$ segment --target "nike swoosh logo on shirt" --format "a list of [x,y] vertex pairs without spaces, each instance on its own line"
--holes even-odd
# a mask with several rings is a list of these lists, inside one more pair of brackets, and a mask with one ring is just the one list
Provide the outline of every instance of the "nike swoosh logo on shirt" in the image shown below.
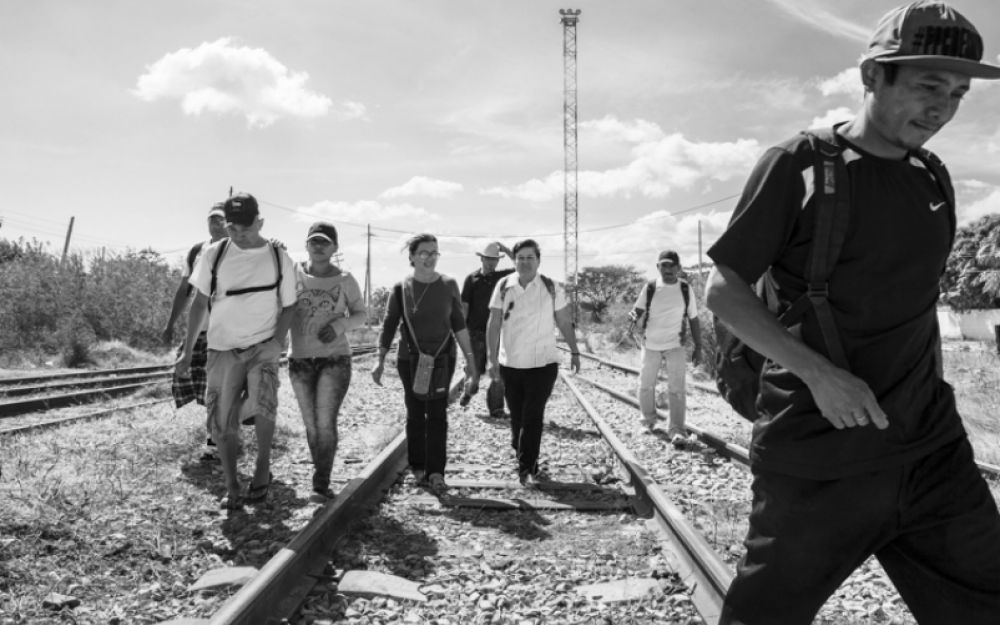
[[933,202],[929,204],[929,207],[932,212],[936,212],[938,210],[946,204],[946,202],[942,202],[934,203]]

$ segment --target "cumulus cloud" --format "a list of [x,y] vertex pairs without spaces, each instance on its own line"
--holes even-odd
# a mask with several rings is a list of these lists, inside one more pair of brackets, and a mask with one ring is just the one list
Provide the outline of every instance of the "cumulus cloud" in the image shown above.
[[448,198],[463,190],[463,184],[420,176],[414,176],[404,184],[391,188],[381,193],[379,197],[387,199],[411,196],[423,196],[435,198]]
[[813,118],[809,128],[811,129],[824,128],[828,128],[836,123],[850,120],[854,114],[852,110],[846,107],[840,107],[828,111],[822,116]]
[[334,108],[331,98],[305,88],[309,75],[305,72],[293,72],[263,49],[237,45],[231,38],[225,37],[212,42],[205,42],[195,48],[183,48],[168,54],[147,67],[145,73],[139,77],[133,93],[142,100],[149,102],[165,99],[178,99],[184,114],[196,116],[206,113],[244,115],[250,127],[265,127],[284,117],[316,118],[333,113],[344,119],[364,118],[366,112],[363,104],[348,101]]
[[958,218],[959,224],[962,225],[972,222],[986,215],[993,214],[1000,214],[1000,188],[994,187],[992,191],[984,197],[965,206],[959,205]]
[[[762,151],[756,140],[740,139],[734,142],[691,142],[679,133],[665,135],[656,124],[639,120],[632,123],[625,123],[607,117],[595,122],[587,122],[587,127],[600,132],[613,134],[632,144],[629,163],[602,171],[581,171],[578,175],[578,191],[582,196],[599,197],[629,196],[636,194],[655,199],[666,197],[675,188],[688,189],[700,182],[725,181],[731,178],[745,175]],[[482,189],[480,193],[543,203],[563,194],[564,182],[563,172],[555,171],[542,178],[537,178],[515,185]]]
[[334,222],[371,223],[410,219],[440,221],[440,215],[428,211],[422,207],[412,205],[407,203],[395,204],[386,204],[373,200],[364,200],[356,202],[330,201],[325,200],[299,210],[300,221],[328,220]]
[[821,81],[817,84],[817,88],[824,96],[845,95],[851,96],[860,99],[863,95],[864,90],[860,75],[860,69],[857,67],[851,67],[844,70],[832,77]]

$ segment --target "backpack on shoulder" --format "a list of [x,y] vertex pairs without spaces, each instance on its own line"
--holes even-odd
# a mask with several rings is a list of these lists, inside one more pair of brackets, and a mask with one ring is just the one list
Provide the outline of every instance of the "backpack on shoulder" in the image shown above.
[[[813,168],[814,193],[813,208],[816,214],[806,274],[808,290],[782,310],[776,286],[769,268],[756,284],[753,289],[783,326],[790,327],[800,321],[810,309],[816,317],[830,360],[839,368],[850,370],[829,301],[828,282],[841,252],[847,231],[850,211],[850,193],[845,162],[841,155],[843,149],[837,142],[833,127],[820,131],[805,131],[814,157]],[[716,360],[716,382],[720,395],[744,418],[754,422],[759,416],[757,406],[761,377],[767,360],[732,334],[718,318],[714,318],[717,345]],[[927,150],[921,149],[915,154],[929,171],[944,194],[950,207],[954,208],[954,197],[947,172],[939,159]],[[952,223],[952,236],[955,230],[954,213],[951,209]]]

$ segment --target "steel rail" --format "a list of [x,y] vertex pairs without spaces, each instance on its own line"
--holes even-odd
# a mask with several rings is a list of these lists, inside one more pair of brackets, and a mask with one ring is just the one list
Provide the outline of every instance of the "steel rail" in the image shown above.
[[[174,367],[173,363],[167,364],[105,369],[87,370],[39,375],[35,376],[24,376],[0,378],[0,389],[9,386],[36,384],[61,380],[74,379],[86,379],[94,377],[161,372],[171,372]],[[377,351],[378,345],[362,345],[352,346],[352,355],[361,355]]]
[[0,388],[22,385],[35,384],[68,379],[85,379],[95,377],[114,375],[121,375],[160,372],[167,372],[174,367],[171,363],[162,365],[156,365],[110,369],[89,370],[32,376],[0,378]]
[[7,428],[0,428],[0,436],[7,436],[26,433],[31,431],[49,428],[80,421],[105,417],[118,412],[125,412],[129,410],[147,407],[171,401],[173,398],[162,398],[129,405],[106,409],[84,414],[64,417],[21,426],[15,426]]
[[170,371],[159,372],[90,378],[82,378],[72,381],[58,382],[51,384],[39,384],[6,388],[0,388],[0,396],[13,397],[51,392],[66,389],[126,382],[133,382],[163,379],[168,379],[171,375]]
[[[749,453],[746,448],[726,441],[702,428],[685,422],[685,430],[694,435],[701,441],[721,455],[734,460],[743,465],[749,465]],[[594,380],[582,375],[576,375],[577,378],[615,398],[634,407],[639,408],[639,401],[633,396],[623,393]],[[665,419],[670,417],[666,411],[656,409],[657,415]]]
[[[585,357],[602,365],[638,376],[641,372],[633,367],[620,363],[608,360],[589,354],[581,354]],[[1000,480],[1000,466],[985,462],[977,461],[976,463],[980,471],[988,478]],[[700,390],[718,395],[718,390],[707,384],[689,381],[688,384]],[[634,401],[634,399],[626,395],[618,393],[598,383],[582,378],[589,383],[601,388],[610,394],[621,395],[624,401]],[[709,445],[715,447],[709,440],[704,439],[700,433],[705,431],[694,426],[686,425],[687,429],[694,433]],[[708,435],[718,440],[714,435]],[[657,378],[663,380],[662,375]],[[739,459],[733,456],[734,459]]]
[[44,410],[76,404],[93,398],[126,394],[166,381],[161,380],[150,383],[139,383],[88,390],[13,401],[0,401],[0,418],[7,418],[31,412]]
[[[290,542],[269,560],[254,577],[226,602],[207,622],[211,625],[276,625],[292,617],[298,610],[324,570],[337,543],[346,537],[352,526],[372,511],[385,494],[407,467],[405,429],[395,437],[380,454],[369,463],[359,476],[351,480],[332,502],[323,507],[309,523],[292,538]],[[449,394],[449,404],[461,393],[464,378],[453,384]]]
[[675,505],[640,464],[632,452],[624,445],[611,428],[600,416],[570,377],[560,373],[560,377],[567,386],[606,440],[630,475],[632,484],[639,496],[648,499],[652,505],[657,522],[670,538],[669,548],[675,555],[681,576],[692,589],[691,599],[706,622],[715,623],[721,614],[723,599],[734,575],[719,555],[714,551],[701,534],[688,523],[680,509]]

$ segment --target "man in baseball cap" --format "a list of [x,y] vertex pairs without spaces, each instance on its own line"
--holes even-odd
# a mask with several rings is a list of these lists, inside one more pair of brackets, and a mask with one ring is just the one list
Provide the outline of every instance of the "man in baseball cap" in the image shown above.
[[[944,381],[937,319],[938,281],[952,247],[956,219],[953,188],[945,167],[922,146],[953,119],[974,78],[1000,79],[1000,68],[983,62],[983,40],[971,22],[946,3],[922,0],[890,11],[878,24],[859,68],[866,95],[853,120],[790,139],[766,151],[752,172],[728,228],[708,252],[715,264],[706,289],[706,304],[733,335],[767,359],[759,373],[750,454],[755,486],[745,552],[725,599],[720,624],[810,624],[826,600],[861,563],[875,555],[919,624],[1000,624],[1000,518],[995,501],[974,460],[951,387]],[[796,320],[777,319],[771,310],[792,310],[793,302],[804,303]],[[762,278],[767,285],[767,306],[749,287]],[[834,230],[844,234],[835,245]]]
[[[489,302],[497,282],[502,278],[514,272],[514,268],[496,270],[502,252],[511,258],[511,251],[498,241],[487,243],[481,252],[476,252],[481,262],[481,268],[468,275],[464,282],[461,296],[476,365],[481,376],[486,372],[487,364],[486,330],[489,317]],[[491,379],[486,398],[487,408],[491,416],[505,419],[503,384],[498,375],[497,379]],[[461,406],[466,406],[479,388],[467,387],[460,401]]]

